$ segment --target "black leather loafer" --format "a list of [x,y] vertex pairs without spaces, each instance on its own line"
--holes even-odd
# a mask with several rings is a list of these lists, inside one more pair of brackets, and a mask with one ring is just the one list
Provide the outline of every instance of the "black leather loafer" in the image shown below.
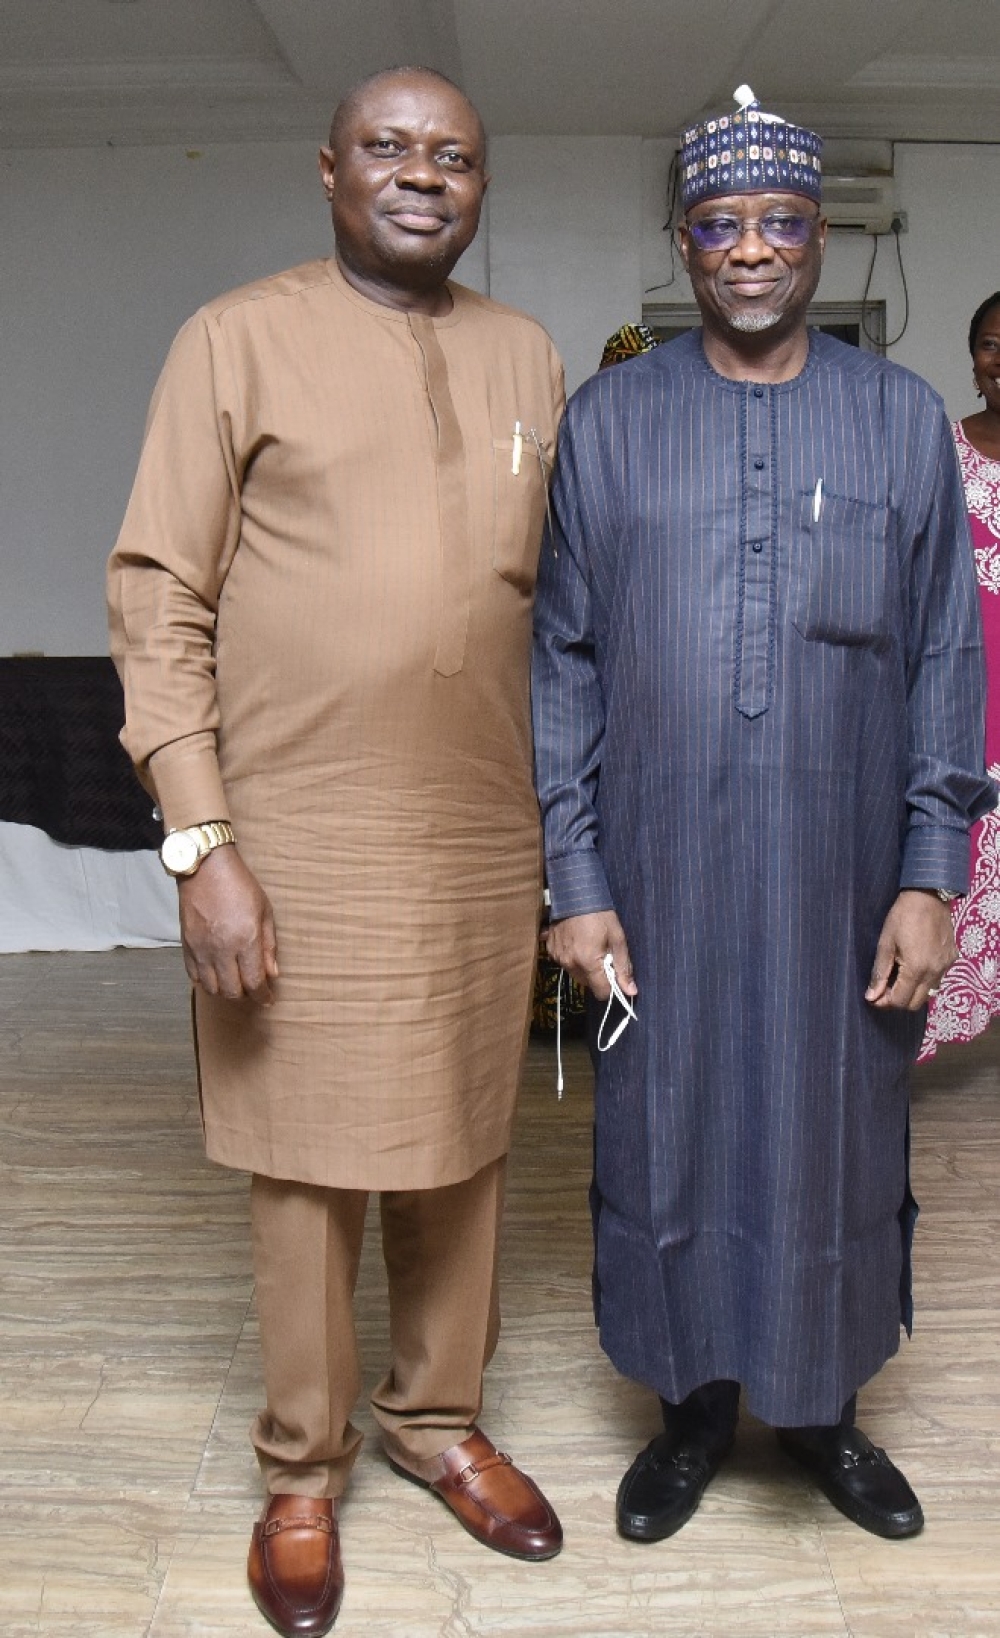
[[894,1465],[883,1449],[874,1445],[861,1430],[853,1426],[838,1426],[829,1428],[777,1429],[779,1445],[810,1474],[831,1503],[858,1526],[885,1539],[901,1539],[918,1534],[925,1522],[920,1504],[903,1473]]
[[652,1542],[665,1539],[681,1528],[696,1511],[704,1491],[730,1450],[733,1439],[713,1445],[690,1433],[664,1433],[656,1438],[639,1454],[622,1479],[616,1499],[616,1520],[618,1532],[629,1540]]

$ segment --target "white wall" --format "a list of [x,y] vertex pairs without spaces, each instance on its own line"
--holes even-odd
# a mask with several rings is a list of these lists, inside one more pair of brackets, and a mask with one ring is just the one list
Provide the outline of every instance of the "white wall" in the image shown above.
[[903,243],[912,310],[911,329],[890,355],[928,378],[944,396],[952,416],[966,415],[977,409],[968,348],[968,323],[979,304],[1000,286],[1000,145],[941,145],[903,144],[896,146],[896,173],[899,195],[909,213],[909,232]]
[[532,313],[548,328],[562,356],[570,390],[597,369],[603,340],[636,311],[642,292],[642,142],[640,138],[508,137],[494,140],[490,150],[491,185],[489,231],[490,294],[498,300]]
[[[173,332],[200,301],[251,278],[330,250],[330,230],[310,144],[215,145],[190,158],[180,147],[6,152],[0,161],[0,653],[35,649],[54,654],[104,652],[103,568],[127,499],[149,394]],[[572,388],[596,367],[605,336],[641,311],[643,289],[666,278],[665,182],[671,144],[630,138],[505,137],[492,143],[488,223],[458,273],[464,280],[538,316],[556,338]],[[929,377],[956,415],[974,408],[964,336],[971,311],[1000,281],[991,201],[1000,197],[1000,147],[913,145],[896,149],[897,198],[910,220],[903,246],[913,305],[908,334],[891,355]],[[831,300],[860,298],[870,243],[836,236],[831,244],[819,296]],[[901,323],[902,306],[891,242],[885,242],[872,293],[887,299],[890,336]],[[652,299],[690,300],[684,278]]]
[[312,151],[297,144],[211,148],[192,160],[181,148],[147,148],[5,153],[0,170],[0,396],[0,652],[39,649],[51,653],[100,653],[106,650],[103,563],[114,542],[128,495],[150,393],[173,333],[195,306],[227,287],[328,250],[331,234]]

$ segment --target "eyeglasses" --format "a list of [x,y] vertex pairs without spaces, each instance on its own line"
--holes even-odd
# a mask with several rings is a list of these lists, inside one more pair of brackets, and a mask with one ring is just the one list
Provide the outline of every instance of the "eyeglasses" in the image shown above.
[[765,215],[759,219],[722,216],[703,217],[687,224],[691,239],[699,250],[711,252],[729,250],[735,247],[744,235],[752,229],[771,247],[781,249],[802,248],[810,239],[819,214],[805,216],[782,212]]

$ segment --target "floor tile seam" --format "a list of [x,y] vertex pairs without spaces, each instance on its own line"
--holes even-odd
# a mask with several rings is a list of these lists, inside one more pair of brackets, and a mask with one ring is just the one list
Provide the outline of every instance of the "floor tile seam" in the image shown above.
[[[20,1516],[23,1510],[34,1508],[72,1512],[78,1511],[92,1517],[95,1510],[129,1510],[141,1508],[176,1510],[177,1518],[176,1528],[179,1535],[191,1495],[191,1484],[179,1484],[176,1495],[171,1496],[168,1487],[158,1483],[154,1500],[149,1500],[148,1485],[143,1490],[137,1483],[130,1494],[124,1494],[120,1483],[115,1490],[106,1493],[81,1486],[76,1492],[60,1491],[52,1493],[39,1489],[37,1483],[32,1487],[4,1482],[4,1498],[0,1506],[0,1518],[5,1518],[12,1509]],[[14,1539],[9,1522],[5,1526],[9,1539]]]
[[255,1294],[255,1283],[253,1281],[240,1323],[237,1328],[228,1363],[218,1395],[214,1412],[191,1489],[191,1497],[202,1494],[200,1483],[207,1456],[220,1416],[222,1406],[234,1368],[236,1359],[248,1325],[254,1310]]
[[[829,1552],[826,1535],[821,1518],[817,1516],[815,1521],[823,1556],[844,1625],[845,1638],[855,1638],[854,1631],[847,1616],[841,1591]],[[819,1506],[818,1502],[814,1499],[814,1510]]]
[[221,1383],[208,1433],[203,1444],[201,1456],[186,1499],[159,1587],[151,1616],[142,1638],[151,1638],[169,1575],[185,1525],[193,1504],[199,1496],[199,1481],[204,1468],[207,1452],[217,1425],[223,1401],[233,1369],[238,1348],[253,1307],[255,1288],[253,1284],[230,1353],[229,1361]]
[[930,1191],[915,1181],[913,1191],[920,1208],[925,1236],[932,1232],[943,1247],[951,1243],[952,1236],[950,1226],[961,1222],[964,1214],[971,1210],[977,1213],[977,1228],[979,1221],[994,1222],[1000,1215],[1000,1203],[997,1199],[996,1185],[987,1180],[962,1179],[960,1186],[963,1196],[959,1208],[955,1207],[956,1191],[953,1186],[947,1189],[942,1185],[942,1193],[947,1192],[947,1205],[939,1207]]
[[[29,1370],[33,1365],[40,1372],[50,1360],[53,1368],[62,1363],[86,1362],[98,1357],[98,1350],[82,1345],[48,1353],[44,1364],[39,1364],[39,1351],[32,1343],[20,1348],[14,1341],[0,1346],[0,1373]],[[139,1362],[146,1370],[160,1364],[165,1370],[184,1363],[185,1354],[184,1337],[179,1336],[175,1349],[164,1363],[164,1352],[151,1346],[131,1348],[125,1338],[120,1348],[116,1348],[105,1356],[113,1366],[126,1366]],[[207,1367],[216,1366],[228,1372],[227,1348],[216,1353],[193,1354],[195,1363]],[[28,1401],[27,1384],[22,1382],[18,1395],[19,1405]],[[54,1391],[49,1383],[47,1394],[44,1390],[37,1397],[51,1398]],[[171,1370],[170,1375],[173,1379],[190,1373]]]
[[171,1567],[177,1552],[194,1495],[193,1487],[189,1486],[187,1495],[181,1507],[179,1517],[157,1590],[153,1608],[141,1638],[149,1638],[153,1631]]

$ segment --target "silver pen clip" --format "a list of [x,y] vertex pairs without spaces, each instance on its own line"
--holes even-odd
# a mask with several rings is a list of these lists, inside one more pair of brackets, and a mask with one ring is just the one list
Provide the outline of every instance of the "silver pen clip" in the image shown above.
[[553,554],[558,555],[554,542],[554,531],[549,489],[550,464],[547,459],[539,436],[536,427],[532,425],[528,434],[534,446],[538,458],[545,496],[546,513],[550,538],[553,543]]

